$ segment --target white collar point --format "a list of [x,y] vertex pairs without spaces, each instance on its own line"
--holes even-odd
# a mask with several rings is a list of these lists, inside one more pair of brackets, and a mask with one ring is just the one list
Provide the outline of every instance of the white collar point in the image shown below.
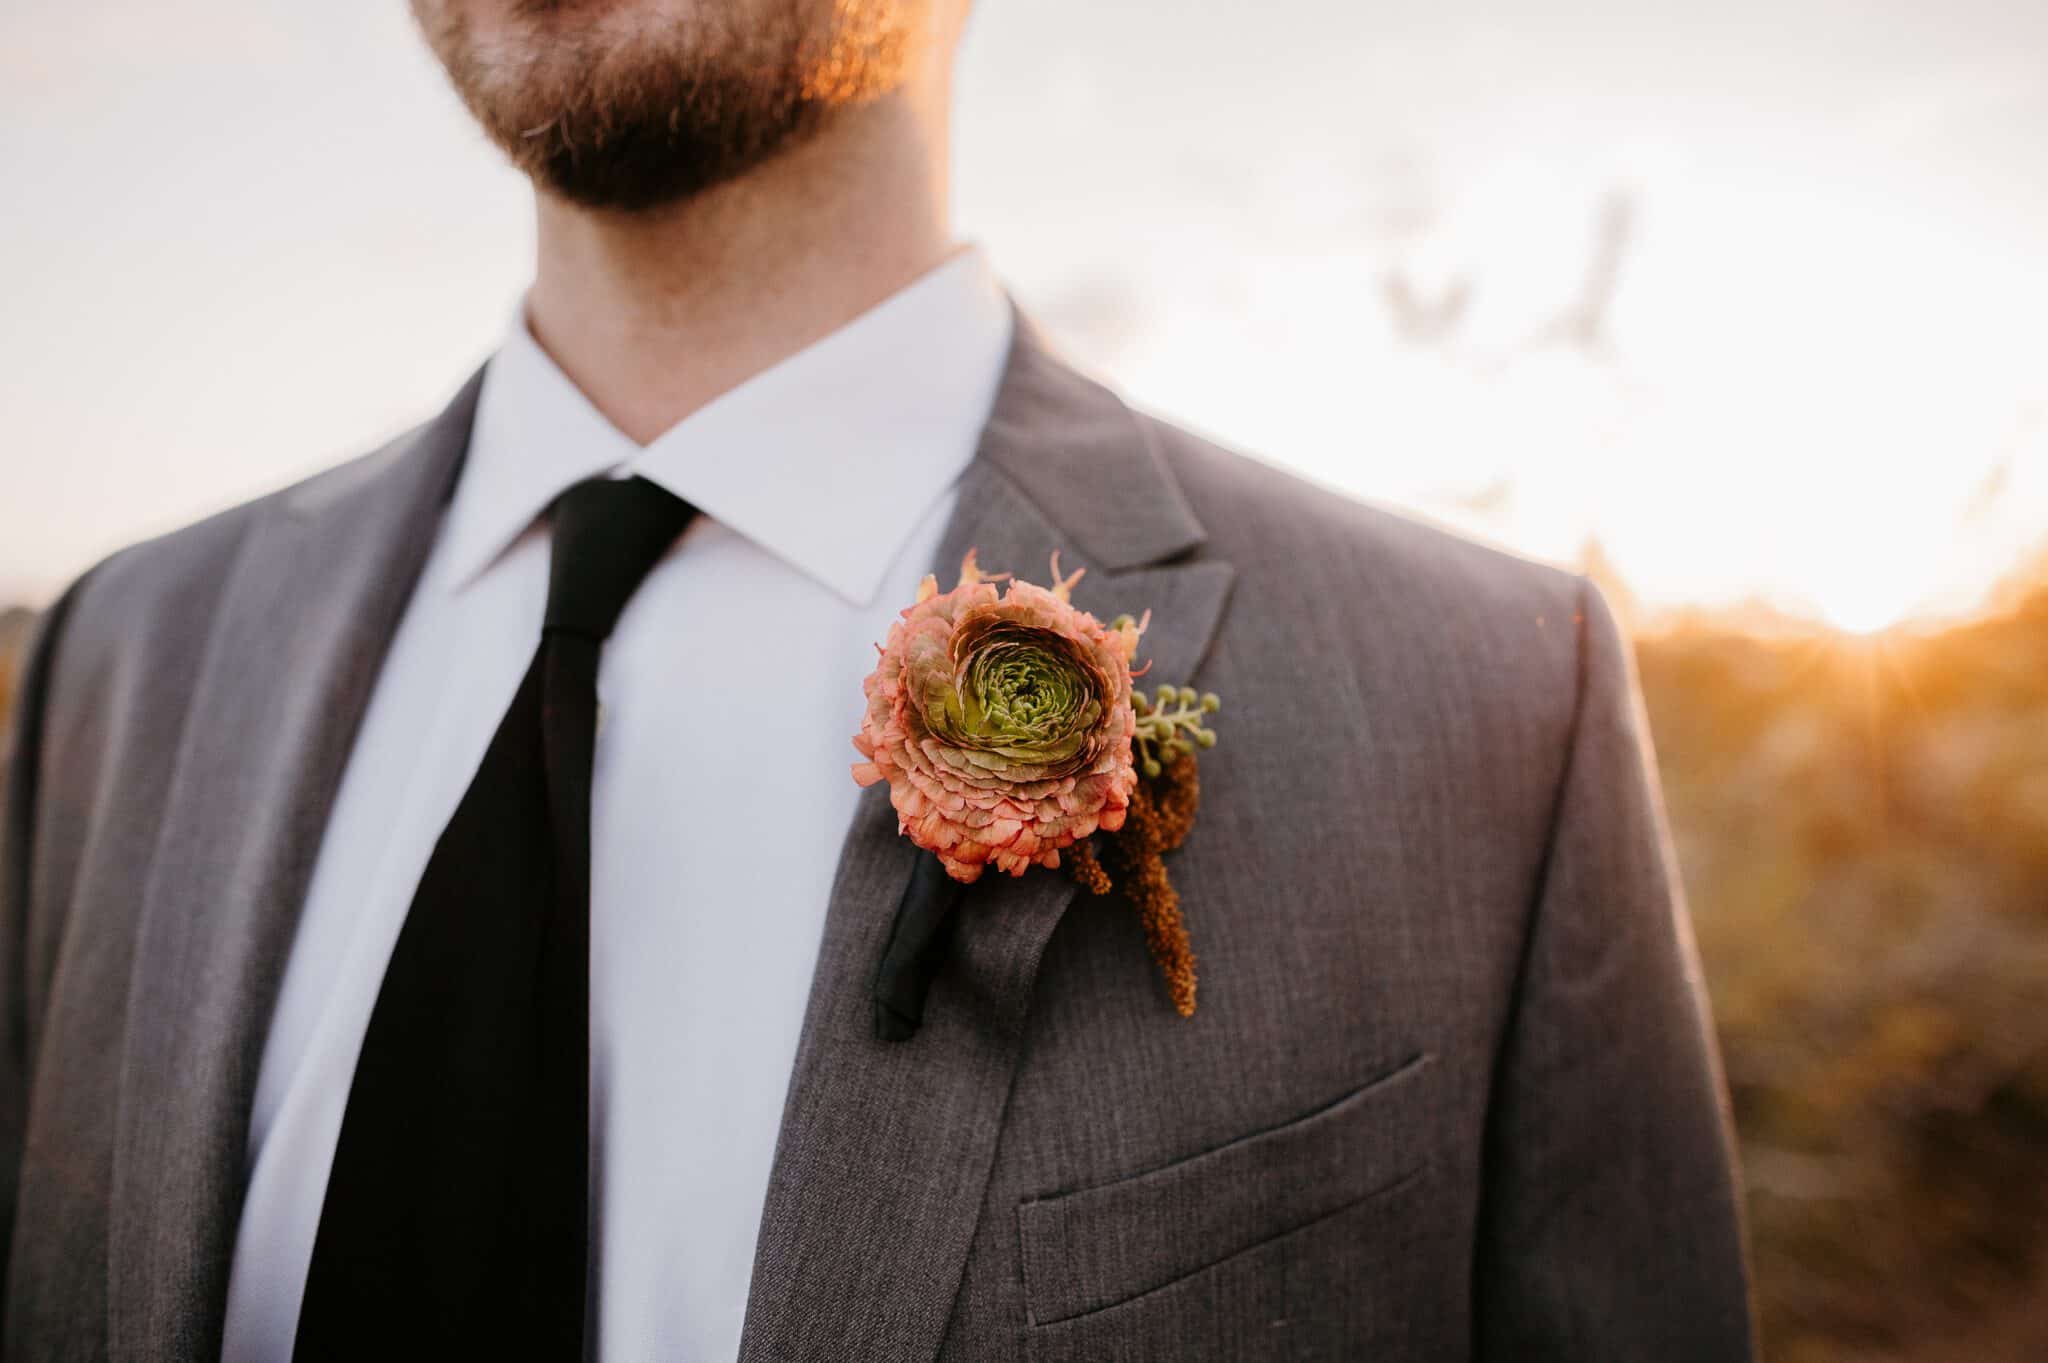
[[455,591],[488,569],[565,486],[609,469],[647,476],[857,606],[869,605],[911,532],[972,459],[1013,339],[1014,312],[979,249],[967,248],[838,330],[715,399],[643,448],[636,446],[599,413],[518,322],[486,372],[467,465],[446,525],[447,587]]

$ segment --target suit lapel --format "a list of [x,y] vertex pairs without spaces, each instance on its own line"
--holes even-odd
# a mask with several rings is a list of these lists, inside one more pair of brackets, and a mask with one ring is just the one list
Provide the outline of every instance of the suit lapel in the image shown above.
[[[940,1347],[986,1187],[1041,955],[1075,890],[1064,873],[987,874],[968,891],[916,1037],[902,1044],[875,1039],[869,1002],[873,975],[918,851],[899,834],[884,786],[865,792],[843,846],[761,1224],[741,1355],[749,1363],[852,1358],[929,1359]],[[1221,562],[1158,562],[1198,548],[1203,531],[1135,417],[1113,395],[1058,363],[1020,317],[1018,336],[979,451],[960,481],[959,502],[932,569],[947,588],[970,546],[984,568],[1045,581],[1049,554],[1058,549],[1064,568],[1089,568],[1073,599],[1102,618],[1154,611],[1140,650],[1161,679],[1189,680],[1206,650],[1229,590],[1233,571]]]
[[379,454],[315,480],[257,511],[220,597],[179,755],[140,914],[115,1141],[108,1273],[111,1352],[116,1356],[195,1360],[218,1357],[231,1250],[244,1188],[248,1114],[268,1019],[331,801],[386,649],[422,565],[467,443],[477,388],[474,378],[435,421]]

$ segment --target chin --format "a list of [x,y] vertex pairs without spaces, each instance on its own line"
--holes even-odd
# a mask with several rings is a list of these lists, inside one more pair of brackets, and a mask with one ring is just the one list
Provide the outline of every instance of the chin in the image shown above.
[[808,138],[843,109],[887,96],[904,85],[929,31],[929,13],[915,0],[577,0],[412,0],[419,25],[465,103],[494,141],[542,190],[591,209],[637,213],[675,204],[740,175]]

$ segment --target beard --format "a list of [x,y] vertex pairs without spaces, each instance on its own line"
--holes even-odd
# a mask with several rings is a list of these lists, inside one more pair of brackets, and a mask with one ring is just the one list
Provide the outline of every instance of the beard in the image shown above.
[[910,0],[425,0],[411,0],[419,24],[463,101],[495,143],[540,188],[587,208],[638,213],[677,203],[738,177],[816,134],[837,113],[896,91],[905,83],[915,32]]

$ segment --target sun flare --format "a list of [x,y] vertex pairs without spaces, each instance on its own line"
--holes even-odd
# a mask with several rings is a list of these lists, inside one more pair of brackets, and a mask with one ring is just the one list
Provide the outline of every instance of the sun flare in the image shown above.
[[1863,636],[1879,634],[1909,619],[1912,604],[1887,591],[1883,585],[1864,582],[1845,582],[1831,585],[1820,591],[1812,593],[1812,611],[1824,622],[1842,633]]

